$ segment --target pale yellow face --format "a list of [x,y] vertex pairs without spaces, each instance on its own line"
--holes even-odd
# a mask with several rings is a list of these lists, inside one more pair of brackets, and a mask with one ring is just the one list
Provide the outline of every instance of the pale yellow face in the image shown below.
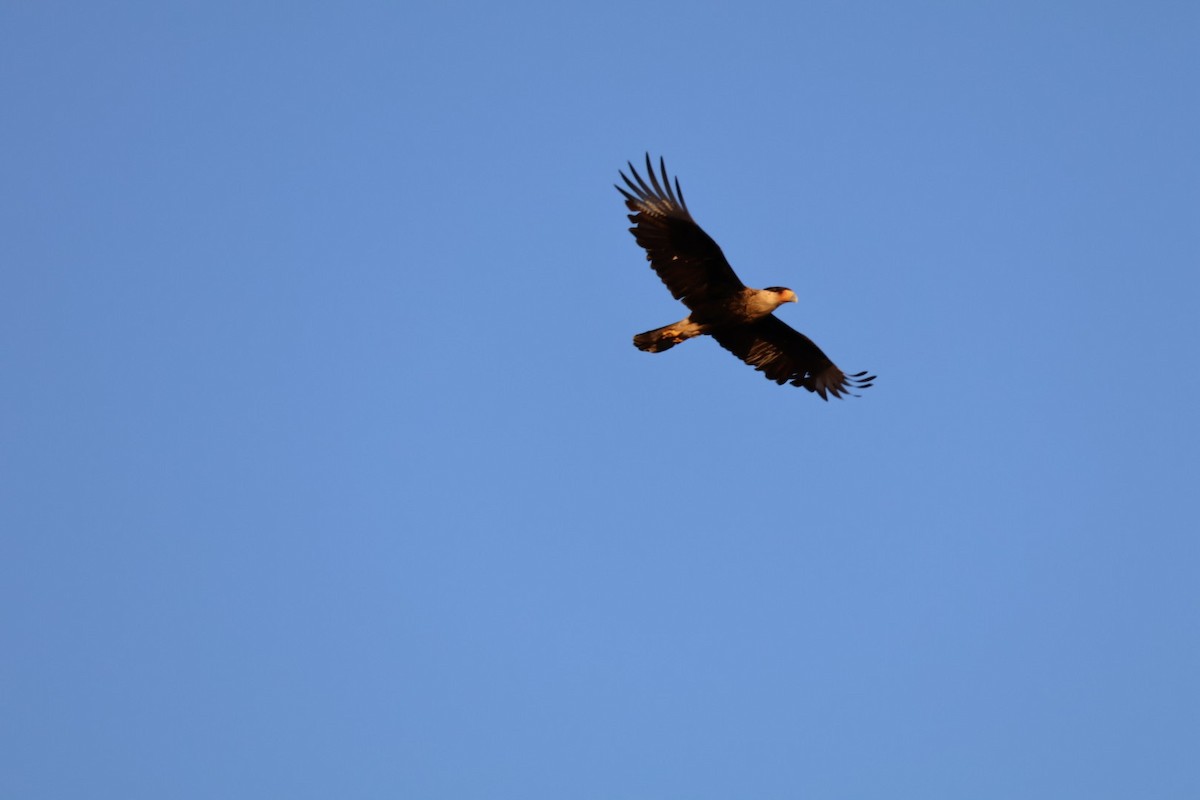
[[783,302],[798,302],[798,299],[793,290],[785,289],[780,292],[780,296]]

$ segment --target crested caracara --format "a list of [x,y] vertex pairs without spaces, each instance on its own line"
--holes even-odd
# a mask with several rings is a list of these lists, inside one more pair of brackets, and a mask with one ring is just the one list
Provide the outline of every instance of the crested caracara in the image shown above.
[[779,286],[752,290],[741,282],[717,245],[690,216],[676,177],[673,188],[663,162],[660,158],[661,183],[646,155],[647,183],[629,163],[631,177],[620,173],[628,189],[617,186],[630,210],[631,232],[646,254],[647,260],[675,298],[682,301],[691,313],[682,321],[636,335],[632,340],[640,351],[661,352],[702,333],[712,336],[718,344],[777,383],[801,386],[827,400],[829,393],[837,398],[871,386],[875,376],[862,372],[846,375],[808,338],[772,314],[782,303],[798,301],[794,291]]

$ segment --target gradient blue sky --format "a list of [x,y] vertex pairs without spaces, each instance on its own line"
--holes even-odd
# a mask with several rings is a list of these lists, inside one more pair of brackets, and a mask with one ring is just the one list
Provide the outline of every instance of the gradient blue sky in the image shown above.
[[[1196,798],[1200,793],[1200,636],[1196,349],[1200,341],[1200,5],[1193,3],[600,3],[10,4],[0,7],[0,634],[0,796],[16,798],[948,798]],[[801,299],[780,312],[846,367],[880,375],[863,398],[831,403],[768,382],[705,339],[655,357],[634,351],[630,335],[682,316],[627,232],[616,171],[649,149],[679,175],[693,212],[750,285],[789,285]]]

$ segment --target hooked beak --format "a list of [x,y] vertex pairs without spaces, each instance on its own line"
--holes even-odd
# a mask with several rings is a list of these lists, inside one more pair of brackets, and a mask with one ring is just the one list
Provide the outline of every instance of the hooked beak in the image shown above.
[[798,302],[798,299],[796,295],[792,290],[788,289],[781,293],[781,296],[784,302]]

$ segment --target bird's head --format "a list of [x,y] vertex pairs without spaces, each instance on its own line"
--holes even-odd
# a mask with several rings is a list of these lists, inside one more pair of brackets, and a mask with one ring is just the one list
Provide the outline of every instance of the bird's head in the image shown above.
[[793,290],[783,287],[767,287],[766,291],[773,292],[778,296],[780,305],[786,302],[798,302],[798,298]]

